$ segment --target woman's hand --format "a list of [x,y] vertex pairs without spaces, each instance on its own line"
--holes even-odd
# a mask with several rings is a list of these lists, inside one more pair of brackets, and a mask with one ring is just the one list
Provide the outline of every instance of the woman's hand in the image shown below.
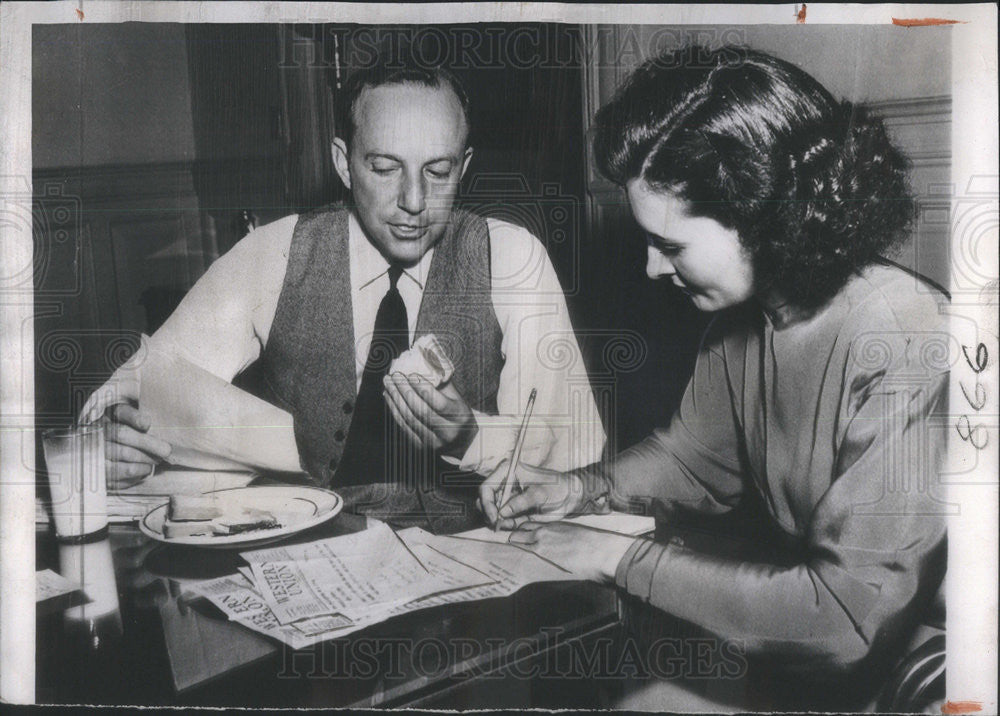
[[501,485],[507,474],[509,461],[504,460],[479,487],[479,505],[489,523],[499,528],[509,530],[514,529],[528,517],[534,522],[545,522],[559,520],[578,511],[583,503],[583,484],[579,477],[570,473],[565,473],[519,464],[511,478],[516,480],[522,491],[513,495],[505,504],[501,505]]
[[619,562],[637,538],[626,535],[620,535],[591,529],[583,526],[566,523],[550,523],[526,522],[510,534],[509,543],[525,546],[584,579],[600,582],[613,582]]

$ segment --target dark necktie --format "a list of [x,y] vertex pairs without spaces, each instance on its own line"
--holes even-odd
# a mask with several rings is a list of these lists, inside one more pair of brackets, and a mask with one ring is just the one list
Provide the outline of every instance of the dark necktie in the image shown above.
[[396,470],[387,468],[387,455],[398,451],[404,439],[391,415],[383,394],[383,378],[393,360],[410,346],[406,308],[396,286],[403,270],[392,265],[389,270],[390,287],[379,306],[352,420],[337,476],[337,484],[360,484],[384,482],[396,482],[399,476],[393,474]]

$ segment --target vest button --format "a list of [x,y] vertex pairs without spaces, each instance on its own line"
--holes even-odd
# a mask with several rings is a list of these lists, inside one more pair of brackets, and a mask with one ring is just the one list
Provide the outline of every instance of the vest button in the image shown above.
[[352,402],[348,400],[343,403],[342,407],[344,414],[352,414],[354,406]]
[[346,436],[345,432],[342,430],[337,430],[334,435],[335,441],[341,442],[345,440]]

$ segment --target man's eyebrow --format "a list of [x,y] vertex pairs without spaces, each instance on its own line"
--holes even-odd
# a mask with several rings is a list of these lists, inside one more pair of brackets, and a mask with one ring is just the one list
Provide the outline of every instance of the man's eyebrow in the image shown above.
[[[404,163],[402,159],[392,154],[376,152],[370,152],[365,155],[365,160],[369,161],[375,159],[387,159],[401,164]],[[430,159],[424,162],[423,166],[434,164],[446,161],[455,164],[458,160],[458,158],[454,156],[443,156]]]
[[380,159],[378,158],[387,159],[398,163],[402,163],[402,160],[400,158],[390,154],[384,153],[374,152],[370,152],[365,155],[365,160]]

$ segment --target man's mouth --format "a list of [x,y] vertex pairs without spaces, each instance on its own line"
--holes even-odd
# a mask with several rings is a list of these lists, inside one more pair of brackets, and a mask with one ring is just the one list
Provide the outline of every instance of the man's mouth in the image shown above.
[[390,223],[391,231],[396,238],[411,240],[421,238],[427,231],[429,227],[425,224]]

